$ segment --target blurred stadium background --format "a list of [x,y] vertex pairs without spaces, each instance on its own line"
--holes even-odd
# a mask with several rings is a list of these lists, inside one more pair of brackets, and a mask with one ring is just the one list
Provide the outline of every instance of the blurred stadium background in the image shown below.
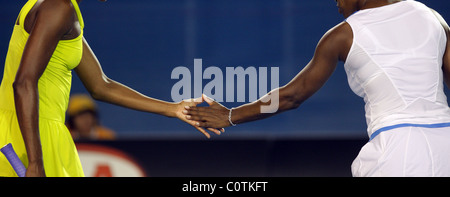
[[[136,0],[119,1],[113,0],[103,3],[92,0],[83,0],[80,5],[85,22],[84,34],[100,61],[106,74],[111,78],[129,86],[151,97],[171,101],[171,88],[178,80],[170,79],[171,71],[179,65],[193,69],[194,58],[203,58],[203,68],[215,65],[224,71],[226,67],[280,67],[280,85],[286,84],[306,65],[312,56],[317,42],[326,31],[345,19],[338,12],[333,0],[173,0],[169,1],[153,0],[142,1]],[[351,176],[349,165],[367,139],[363,100],[350,92],[342,62],[331,78],[321,90],[298,109],[261,121],[248,123],[227,129],[225,133],[208,141],[194,129],[178,120],[130,110],[104,103],[98,103],[101,123],[117,133],[117,141],[79,141],[82,163],[87,169],[86,176],[132,176],[133,174],[120,174],[127,168],[139,169],[136,175],[155,176]],[[0,62],[4,62],[14,22],[25,0],[2,0],[0,6]],[[441,0],[421,0],[425,4],[441,13],[446,20],[450,20],[450,2]],[[74,72],[72,94],[87,92]],[[234,107],[243,104],[239,102],[224,102],[225,107]],[[107,158],[100,161],[90,159],[100,153]]]

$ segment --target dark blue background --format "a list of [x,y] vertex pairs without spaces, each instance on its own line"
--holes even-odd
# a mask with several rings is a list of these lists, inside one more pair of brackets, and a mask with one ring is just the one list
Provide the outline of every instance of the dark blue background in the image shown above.
[[[317,42],[326,31],[345,19],[337,11],[334,0],[168,0],[126,1],[110,0],[105,3],[92,0],[84,0],[80,5],[85,22],[85,36],[102,64],[105,73],[111,78],[129,86],[149,96],[170,101],[172,86],[178,81],[170,78],[172,70],[178,66],[185,66],[193,70],[194,58],[203,58],[203,67],[216,66],[225,71],[225,67],[280,67],[280,85],[286,84],[306,65],[312,56]],[[348,86],[342,62],[334,74],[321,90],[298,109],[261,121],[244,124],[227,130],[224,137],[290,137],[313,138],[366,138],[366,125],[364,115],[364,103],[360,98],[353,94]],[[102,123],[116,131],[123,138],[144,137],[187,137],[198,138],[202,137],[196,130],[178,120],[141,112],[134,111],[104,103],[99,103]],[[4,62],[10,37],[15,20],[25,0],[2,0],[0,4],[0,62]],[[445,19],[450,20],[450,2],[441,0],[423,0],[424,3],[441,13]],[[82,84],[74,72],[72,93],[87,93]],[[228,107],[234,107],[244,103],[223,103]],[[204,79],[203,85],[209,81]]]

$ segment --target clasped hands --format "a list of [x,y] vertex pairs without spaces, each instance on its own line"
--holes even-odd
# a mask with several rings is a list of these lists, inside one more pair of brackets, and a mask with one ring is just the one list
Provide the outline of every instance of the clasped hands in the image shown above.
[[[203,94],[202,97],[194,99],[189,99],[179,102],[176,113],[176,117],[193,126],[202,133],[208,138],[210,138],[210,134],[205,130],[208,130],[218,135],[225,131],[224,128],[230,126],[229,120],[228,118],[230,110],[224,106]],[[202,103],[207,102],[210,106],[202,107],[197,105]]]

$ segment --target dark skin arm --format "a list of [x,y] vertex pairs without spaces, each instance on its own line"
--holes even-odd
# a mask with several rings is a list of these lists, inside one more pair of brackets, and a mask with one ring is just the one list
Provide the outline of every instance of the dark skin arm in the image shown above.
[[59,40],[70,30],[73,23],[73,13],[74,11],[70,2],[62,1],[46,1],[40,4],[39,9],[30,19],[25,22],[25,28],[31,33],[25,47],[21,61],[13,84],[15,104],[16,111],[19,124],[26,148],[29,165],[25,176],[45,176],[39,133],[39,111],[38,80],[43,73],[56,47]]
[[[303,102],[309,98],[322,87],[334,71],[337,65],[338,61],[345,61],[351,46],[353,37],[352,31],[349,25],[344,22],[327,32],[318,43],[314,56],[305,68],[301,71],[286,85],[271,91],[267,95],[262,97],[263,98],[276,93],[278,90],[279,98],[278,110],[274,113],[261,113],[261,107],[269,104],[263,102],[261,98],[254,102],[240,106],[232,110],[232,114],[231,119],[233,123],[238,124],[263,119],[285,111],[298,108]],[[198,126],[205,127],[221,128],[231,126],[228,120],[229,110],[217,102],[212,101],[205,97],[206,102],[211,106],[207,107],[189,107],[186,114],[188,119],[196,121]]]
[[[43,1],[38,1],[28,14],[24,22],[25,30],[30,33],[13,85],[16,113],[26,148],[29,164],[27,169],[26,176],[45,176],[45,173],[39,131],[39,106],[38,83],[39,79],[44,72],[52,55],[60,40],[68,39],[72,39],[78,36],[80,32],[80,27],[74,23],[78,20],[72,4],[69,0],[47,0]],[[119,83],[109,79],[104,75],[98,62],[84,39],[84,50],[82,59],[80,64],[76,70],[86,87],[96,99],[101,100],[133,109],[165,115],[171,117],[177,117],[195,127],[209,138],[211,136],[202,128],[195,126],[193,121],[188,121],[181,112],[186,105],[195,105],[199,102],[189,101],[184,101],[176,104],[172,104],[147,97]],[[208,128],[208,129],[220,135],[220,130]]]

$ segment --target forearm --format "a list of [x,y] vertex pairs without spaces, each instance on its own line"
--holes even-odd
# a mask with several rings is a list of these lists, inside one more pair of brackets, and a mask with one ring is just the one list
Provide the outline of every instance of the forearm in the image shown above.
[[38,114],[39,116],[38,104],[39,100],[38,96],[37,85],[25,82],[15,82],[13,86],[14,88],[14,95],[16,112],[20,128],[26,149],[29,163],[34,163],[43,166],[42,152],[39,133],[39,121]]
[[[239,124],[267,118],[272,116],[292,109],[296,109],[301,103],[300,99],[295,97],[288,93],[288,91],[285,87],[281,87],[273,90],[267,94],[256,101],[251,103],[245,104],[236,108],[233,108],[232,112],[231,121],[235,124]],[[268,108],[268,110],[264,110],[264,107]]]
[[345,61],[345,59],[351,46],[352,35],[350,26],[344,22],[339,25],[326,33],[317,46],[315,54],[311,61],[286,85],[280,88],[275,89],[258,100],[252,103],[240,106],[232,110],[231,119],[229,116],[230,110],[221,105],[216,102],[208,101],[209,107],[196,107],[188,108],[186,114],[188,119],[196,122],[196,126],[217,128],[230,126],[229,118],[232,123],[238,124],[263,119],[285,111],[299,107],[301,103],[310,97],[324,85],[335,69],[340,58]]
[[[247,104],[242,105],[236,108],[232,109],[231,117],[231,121],[235,124],[240,124],[244,123],[258,120],[267,118],[271,116],[275,115],[275,113],[262,113],[261,114],[260,109],[263,104],[260,100],[257,100],[257,101]],[[278,112],[279,111],[275,112],[278,113]]]
[[141,111],[163,115],[169,117],[175,117],[175,104],[148,97],[120,83],[110,79],[105,79],[105,83],[101,85],[96,91],[91,93],[94,99],[102,101],[124,107],[136,110]]

